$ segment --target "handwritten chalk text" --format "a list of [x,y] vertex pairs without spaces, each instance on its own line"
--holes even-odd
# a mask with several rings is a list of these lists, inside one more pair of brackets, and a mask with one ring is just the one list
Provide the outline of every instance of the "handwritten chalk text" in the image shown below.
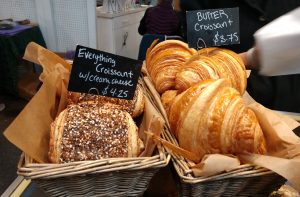
[[114,85],[130,86],[131,88],[133,85],[133,81],[129,79],[113,79],[97,75],[93,74],[91,74],[91,72],[84,73],[80,72],[79,73],[78,77],[86,82],[93,82],[109,84]]
[[199,22],[201,22],[203,20],[216,20],[222,18],[222,19],[224,18],[228,19],[229,18],[227,14],[223,11],[225,10],[217,10],[215,11],[211,11],[201,12],[197,12],[197,17]]
[[227,26],[232,26],[230,25],[234,22],[229,19],[228,21],[224,21],[223,23],[219,23],[207,24],[203,24],[195,23],[195,27],[194,25],[195,31],[208,30],[215,30],[225,28],[229,27]]
[[78,53],[78,57],[80,58],[91,59],[89,60],[94,60],[94,64],[97,64],[101,62],[110,63],[112,67],[115,67],[116,65],[116,61],[112,58],[106,55],[105,57],[104,54],[94,53],[90,51],[86,51],[88,50],[85,48],[80,48]]
[[108,75],[121,77],[132,78],[133,78],[133,72],[131,70],[127,72],[128,71],[123,71],[123,72],[118,70],[112,69],[108,67],[102,67],[102,64],[98,64],[96,67],[96,72]]

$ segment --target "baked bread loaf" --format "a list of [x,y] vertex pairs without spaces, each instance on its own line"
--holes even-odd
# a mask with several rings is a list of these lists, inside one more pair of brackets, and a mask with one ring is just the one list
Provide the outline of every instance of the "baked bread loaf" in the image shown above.
[[103,158],[118,157],[135,157],[139,155],[143,147],[143,143],[139,138],[138,133],[138,129],[128,112],[111,107],[111,104],[106,104],[100,107],[96,104],[81,103],[77,105],[70,105],[63,111],[59,115],[51,125],[49,149],[49,160],[54,163],[62,163],[86,160],[95,160]]
[[155,43],[148,48],[146,58],[146,67],[151,78],[155,86],[156,90],[160,93],[162,93],[167,90],[174,89],[175,85],[175,77],[181,66],[183,66],[186,61],[196,53],[196,50],[189,48],[187,44],[181,41],[175,40],[168,40],[159,43],[154,48],[153,46]]
[[67,101],[68,105],[82,103],[89,103],[94,104],[96,103],[100,105],[102,104],[109,103],[117,105],[115,107],[128,112],[133,118],[138,117],[142,113],[144,109],[144,105],[145,101],[143,92],[142,88],[138,85],[137,86],[134,96],[132,100],[114,98],[110,97],[101,96],[83,93],[73,92],[69,92],[68,95]]
[[238,91],[230,86],[226,79],[220,79],[216,80],[208,80],[200,82],[175,97],[169,111],[169,119],[171,130],[178,140],[181,147],[196,154],[201,158],[205,154],[214,153],[229,154],[233,154],[245,152],[264,154],[266,151],[266,144],[264,136],[257,119],[253,111],[246,107]]
[[247,77],[245,67],[243,63],[238,54],[230,50],[221,48],[206,48],[199,50],[197,55],[193,56],[185,65],[181,67],[180,71],[176,74],[176,83],[175,88],[179,90],[179,91],[183,91],[200,81],[210,79],[214,79],[225,78],[229,80],[232,87],[236,88],[242,95],[245,91],[247,82],[246,77]]

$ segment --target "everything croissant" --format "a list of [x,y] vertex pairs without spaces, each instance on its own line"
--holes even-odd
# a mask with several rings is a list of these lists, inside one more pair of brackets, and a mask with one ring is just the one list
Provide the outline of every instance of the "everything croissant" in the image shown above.
[[106,104],[102,106],[95,104],[82,103],[77,105],[70,105],[63,111],[60,114],[51,125],[49,149],[49,158],[52,163],[62,163],[87,160],[95,160],[103,158],[120,157],[135,157],[139,155],[144,146],[138,135],[138,128],[128,112],[116,108],[111,104]]
[[[220,79],[216,80],[208,80],[200,82],[191,87],[174,98],[172,102],[168,100],[165,102],[171,102],[168,113],[171,130],[178,140],[181,147],[196,154],[201,157],[205,154],[213,153],[234,154],[244,152],[257,153],[262,154],[266,152],[266,144],[263,133],[253,111],[246,107],[238,91],[230,86],[230,83],[225,79]],[[170,94],[172,98],[175,94]],[[167,97],[162,97],[162,99],[167,99]]]

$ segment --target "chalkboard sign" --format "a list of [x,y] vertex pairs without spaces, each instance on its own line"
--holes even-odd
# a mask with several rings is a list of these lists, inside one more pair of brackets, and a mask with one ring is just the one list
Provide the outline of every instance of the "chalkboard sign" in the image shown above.
[[212,9],[191,11],[187,11],[186,15],[187,17],[187,36],[189,47],[195,48],[197,49],[206,47],[226,45],[238,44],[240,43],[239,24],[239,8],[224,8],[222,9]]
[[76,49],[75,56],[71,72],[68,88],[69,91],[79,92],[99,95],[118,98],[127,99],[132,99],[135,91],[138,80],[140,74],[142,62],[124,57],[93,49],[78,45]]

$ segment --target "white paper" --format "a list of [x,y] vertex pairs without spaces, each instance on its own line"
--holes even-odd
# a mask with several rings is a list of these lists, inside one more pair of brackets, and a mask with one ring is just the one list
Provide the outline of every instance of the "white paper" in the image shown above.
[[276,75],[280,75],[295,74],[300,73],[300,7],[284,15],[273,21],[267,25],[258,30],[254,35],[259,55],[261,67],[259,72],[263,75],[272,76]]

